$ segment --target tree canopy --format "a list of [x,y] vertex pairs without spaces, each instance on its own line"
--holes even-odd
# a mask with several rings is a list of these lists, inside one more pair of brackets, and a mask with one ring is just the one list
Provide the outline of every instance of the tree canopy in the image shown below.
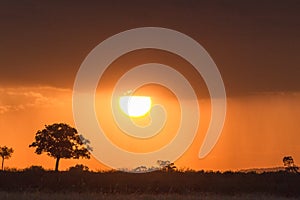
[[90,159],[90,154],[89,150],[92,148],[88,146],[89,141],[84,138],[78,133],[76,129],[66,124],[62,123],[56,123],[51,125],[45,125],[45,128],[42,130],[38,130],[35,137],[35,141],[28,147],[35,147],[35,153],[40,154],[45,153],[49,156],[54,157],[56,160],[55,171],[58,171],[59,160],[62,158],[65,159],[79,159],[80,157]]
[[8,146],[2,146],[4,147],[0,147],[0,155],[2,158],[2,165],[1,169],[4,170],[4,159],[8,159],[13,155],[11,154],[15,151],[11,148],[6,147]]
[[157,164],[158,164],[162,171],[171,172],[176,170],[177,168],[174,163],[172,163],[169,161],[157,160]]
[[284,166],[287,172],[291,172],[298,173],[298,171],[299,167],[295,165],[294,161],[292,157],[293,156],[285,156],[283,159]]

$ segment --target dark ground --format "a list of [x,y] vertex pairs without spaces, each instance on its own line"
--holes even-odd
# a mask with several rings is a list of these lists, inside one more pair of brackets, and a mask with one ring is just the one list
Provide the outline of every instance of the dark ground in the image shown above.
[[29,193],[47,193],[51,194],[56,193],[79,193],[83,194],[86,193],[130,195],[176,195],[183,196],[195,194],[210,194],[235,196],[240,195],[268,195],[280,197],[296,197],[300,198],[300,174],[288,173],[283,171],[258,174],[252,172],[248,173],[234,172],[226,172],[222,173],[218,172],[163,172],[159,171],[139,174],[120,172],[99,172],[77,171],[67,171],[63,172],[45,171],[36,169],[34,170],[0,172],[0,190],[2,194]]

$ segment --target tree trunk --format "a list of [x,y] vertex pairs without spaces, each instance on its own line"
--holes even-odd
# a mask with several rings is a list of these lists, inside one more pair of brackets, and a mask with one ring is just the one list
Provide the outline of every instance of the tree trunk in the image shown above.
[[2,172],[4,169],[4,157],[2,157]]
[[56,173],[58,170],[59,162],[60,158],[58,156],[56,159],[55,169]]

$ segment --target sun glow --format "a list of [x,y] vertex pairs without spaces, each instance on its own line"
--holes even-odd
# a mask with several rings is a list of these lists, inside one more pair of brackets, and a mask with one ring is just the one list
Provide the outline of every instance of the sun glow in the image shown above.
[[140,117],[145,115],[150,111],[152,104],[151,97],[145,96],[122,96],[121,98],[120,96],[119,104],[121,109],[124,113],[130,117]]

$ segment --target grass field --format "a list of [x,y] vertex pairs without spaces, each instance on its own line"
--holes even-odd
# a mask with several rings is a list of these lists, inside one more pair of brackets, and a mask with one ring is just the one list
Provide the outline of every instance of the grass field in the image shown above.
[[173,172],[165,172],[159,171],[148,173],[136,174],[120,172],[100,172],[78,171],[66,171],[60,172],[33,170],[26,170],[22,171],[0,171],[0,200],[38,200],[63,200],[84,200],[100,200],[104,199],[119,200],[143,199],[150,200],[154,199],[163,200],[169,200],[184,199],[188,200],[199,199],[209,200],[220,199],[243,199],[247,200],[266,199],[284,200],[285,199],[300,199],[300,175],[295,173],[288,173],[283,171],[259,174],[252,172],[248,173],[234,172],[192,172],[188,171],[184,172],[177,171]]
[[286,197],[281,197],[269,195],[259,194],[241,194],[232,196],[228,195],[206,194],[193,194],[189,195],[169,194],[160,194],[156,195],[152,194],[112,194],[90,193],[39,193],[41,192],[32,193],[4,192],[0,192],[0,199],[3,200],[63,200],[133,200],[137,199],[146,200],[199,200],[197,199],[204,200],[260,200],[264,199],[265,200],[295,200],[298,198]]

